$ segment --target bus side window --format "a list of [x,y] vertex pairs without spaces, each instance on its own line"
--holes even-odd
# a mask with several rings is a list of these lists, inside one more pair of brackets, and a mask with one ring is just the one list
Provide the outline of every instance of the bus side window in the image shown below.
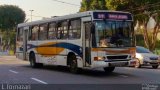
[[62,39],[62,32],[61,27],[58,27],[58,34],[57,39]]
[[49,23],[49,25],[48,38],[49,40],[53,39],[57,39],[57,38],[56,34],[57,36],[56,29],[56,25],[53,21],[52,23]]
[[17,31],[17,41],[20,41],[20,28],[18,28]]
[[46,24],[44,24],[40,25],[39,36],[39,40],[46,40],[47,38],[48,26],[47,22]]
[[63,39],[67,39],[68,37],[68,21],[63,21],[62,23],[63,35]]
[[37,25],[35,26],[33,26],[32,29],[32,37],[31,35],[32,39],[33,40],[38,40],[38,36],[39,26]]
[[80,19],[74,19],[76,20],[72,20],[71,19],[70,24],[69,28],[70,26],[69,31],[68,35],[69,33],[69,39],[79,39],[81,35],[81,27],[80,29],[81,24],[79,23],[81,23]]
[[32,35],[32,40],[36,40],[36,36],[34,32]]
[[58,32],[58,39],[67,39],[68,35],[68,31],[67,28],[68,22],[66,21],[62,21],[58,23],[57,24],[58,28],[57,26]]
[[18,28],[17,41],[23,41],[23,28]]
[[29,27],[28,39],[28,40],[32,40],[32,30],[31,29],[33,28]]
[[58,33],[58,39],[62,39],[63,38],[63,34],[62,30],[59,30]]

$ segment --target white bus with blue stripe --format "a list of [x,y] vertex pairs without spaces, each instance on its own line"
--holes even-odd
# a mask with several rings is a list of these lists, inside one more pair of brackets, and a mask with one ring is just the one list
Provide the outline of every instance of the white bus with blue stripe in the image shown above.
[[116,67],[127,66],[130,64],[130,60],[135,57],[135,41],[133,25],[133,19],[131,14],[126,12],[114,11],[97,10],[93,11],[82,12],[74,14],[56,17],[48,19],[36,21],[25,23],[18,24],[17,28],[16,49],[16,55],[18,59],[28,60],[33,68],[41,67],[44,65],[57,65],[66,66],[70,68],[71,72],[75,73],[82,69],[104,68],[105,72],[112,72]]

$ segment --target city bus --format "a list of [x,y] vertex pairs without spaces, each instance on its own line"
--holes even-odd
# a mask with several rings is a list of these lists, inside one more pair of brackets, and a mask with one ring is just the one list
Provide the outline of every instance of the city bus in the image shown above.
[[133,18],[131,13],[118,11],[97,10],[93,11],[80,12],[75,14],[73,14],[62,16],[58,16],[42,20],[18,24],[17,28],[16,41],[16,57],[20,59],[27,60],[30,62],[30,66],[34,68],[43,67],[41,66],[46,65],[67,66],[71,72],[76,73],[80,71],[78,70],[85,69],[90,69],[103,68],[105,72],[109,73],[114,71],[115,67],[119,67],[128,66],[130,62],[135,56],[135,38],[133,24]]

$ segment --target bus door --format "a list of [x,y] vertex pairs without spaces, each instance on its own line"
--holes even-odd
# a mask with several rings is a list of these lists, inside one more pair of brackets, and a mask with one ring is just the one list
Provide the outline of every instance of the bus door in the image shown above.
[[28,35],[29,27],[24,27],[23,30],[24,30],[23,35],[23,60],[27,60],[27,56],[26,58],[27,54],[27,45]]
[[88,19],[91,20],[91,18],[86,18],[83,20],[82,18],[82,24],[83,22],[82,26],[83,25],[82,27],[83,31],[82,29],[83,35],[82,33],[82,38],[83,44],[82,42],[83,52],[83,58],[84,62],[83,63],[85,67],[89,67],[91,64],[91,22],[87,21],[85,21],[85,19],[88,20]]

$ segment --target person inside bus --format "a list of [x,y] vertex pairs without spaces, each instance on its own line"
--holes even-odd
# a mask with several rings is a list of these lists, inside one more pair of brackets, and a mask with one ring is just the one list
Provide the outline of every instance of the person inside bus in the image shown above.
[[105,37],[101,37],[100,40],[100,47],[108,47],[108,43]]

